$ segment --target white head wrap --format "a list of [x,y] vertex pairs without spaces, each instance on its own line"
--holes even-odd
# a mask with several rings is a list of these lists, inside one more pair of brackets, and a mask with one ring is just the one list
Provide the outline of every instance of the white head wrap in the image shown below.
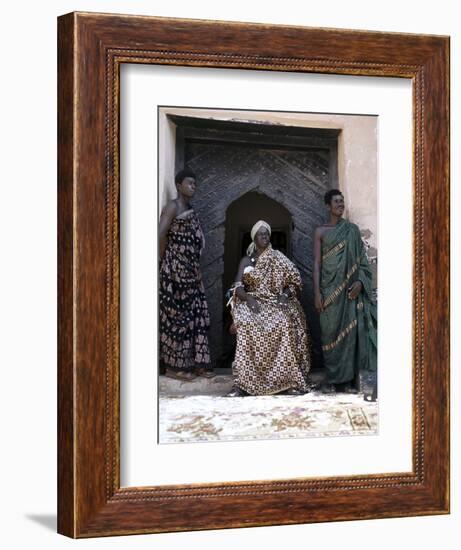
[[266,228],[269,233],[270,236],[271,234],[271,229],[270,225],[266,222],[262,220],[257,221],[251,229],[251,233],[252,243],[248,246],[247,251],[248,256],[249,256],[254,253],[255,247],[254,239],[258,230],[262,227]]

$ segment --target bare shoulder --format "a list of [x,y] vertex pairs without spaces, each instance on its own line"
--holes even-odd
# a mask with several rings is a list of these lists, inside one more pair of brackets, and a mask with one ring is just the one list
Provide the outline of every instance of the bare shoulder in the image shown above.
[[326,232],[328,231],[328,227],[325,225],[321,225],[323,226],[319,226],[315,229],[314,238],[319,239],[321,240]]
[[171,218],[177,215],[178,211],[178,205],[176,201],[177,200],[170,200],[165,206],[162,211],[161,217]]
[[176,213],[178,209],[178,205],[176,200],[174,199],[172,200],[170,200],[165,206],[163,210],[163,212],[168,213],[172,212]]
[[240,261],[235,281],[242,281],[243,275],[245,268],[251,264],[251,260],[248,256],[244,256]]

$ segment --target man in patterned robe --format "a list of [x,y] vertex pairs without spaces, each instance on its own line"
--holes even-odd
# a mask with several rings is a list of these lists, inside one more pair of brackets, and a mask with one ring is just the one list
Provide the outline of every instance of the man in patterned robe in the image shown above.
[[271,395],[283,392],[292,395],[302,394],[308,391],[306,380],[310,365],[310,339],[304,313],[296,295],[301,287],[301,276],[294,264],[279,251],[272,249],[270,242],[271,227],[267,223],[261,220],[254,225],[251,232],[252,241],[245,257],[241,260],[234,287],[232,314],[237,331],[237,347],[234,365],[236,376],[234,389],[227,395],[234,397],[247,394],[254,395]]

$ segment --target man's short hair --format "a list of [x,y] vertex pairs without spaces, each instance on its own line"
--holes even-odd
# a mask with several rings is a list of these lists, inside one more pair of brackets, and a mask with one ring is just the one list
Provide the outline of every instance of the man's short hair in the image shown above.
[[343,197],[343,195],[341,191],[337,189],[332,189],[325,193],[324,197],[324,201],[326,205],[330,205],[332,200],[333,196],[340,195]]
[[193,171],[187,168],[185,168],[177,173],[175,177],[175,184],[181,184],[185,178],[189,178],[188,177],[196,179],[196,177]]

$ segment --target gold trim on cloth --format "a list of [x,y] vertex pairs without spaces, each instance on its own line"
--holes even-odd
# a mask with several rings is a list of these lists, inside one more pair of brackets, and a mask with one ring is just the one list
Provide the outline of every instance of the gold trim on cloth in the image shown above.
[[328,351],[332,349],[338,345],[344,338],[344,337],[348,335],[357,324],[357,319],[354,319],[338,336],[334,341],[330,343],[323,346],[322,345],[322,350],[324,351]]
[[323,305],[326,307],[332,303],[341,293],[345,288],[349,280],[349,279],[352,275],[358,268],[358,263],[355,263],[346,275],[345,279],[341,285],[334,290],[324,301]]
[[322,260],[324,260],[343,248],[344,248],[345,244],[346,244],[346,240],[343,240],[332,248],[330,249],[322,256]]

